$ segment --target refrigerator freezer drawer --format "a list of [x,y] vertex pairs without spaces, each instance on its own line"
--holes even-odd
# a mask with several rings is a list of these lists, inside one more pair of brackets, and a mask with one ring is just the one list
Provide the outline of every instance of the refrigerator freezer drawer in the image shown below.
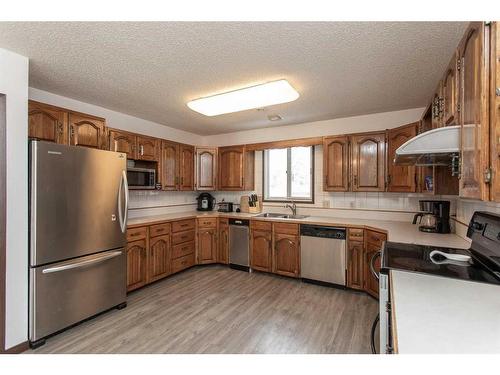
[[30,269],[30,314],[29,337],[32,342],[36,341],[69,326],[122,303],[126,301],[126,253],[123,248],[92,255]]

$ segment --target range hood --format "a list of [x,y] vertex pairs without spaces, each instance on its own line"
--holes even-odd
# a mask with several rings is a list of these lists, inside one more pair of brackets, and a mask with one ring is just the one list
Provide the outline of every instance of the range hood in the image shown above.
[[460,132],[461,126],[451,126],[434,129],[418,135],[408,141],[399,147],[396,151],[396,155],[394,159],[394,163],[400,165],[414,165],[421,166],[444,165],[451,165],[453,161],[459,155],[460,145]]

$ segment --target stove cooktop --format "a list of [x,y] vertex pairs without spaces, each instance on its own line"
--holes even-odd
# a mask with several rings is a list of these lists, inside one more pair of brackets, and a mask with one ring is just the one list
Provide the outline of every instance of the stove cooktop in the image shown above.
[[[381,272],[387,272],[389,270],[398,270],[422,273],[465,280],[496,284],[500,284],[500,277],[497,276],[468,250],[430,246],[390,242],[386,242],[385,246],[382,252],[381,267]],[[443,257],[437,255],[431,258],[430,253],[434,250],[438,250],[450,254],[459,254],[471,256],[471,262],[466,262],[448,261]]]

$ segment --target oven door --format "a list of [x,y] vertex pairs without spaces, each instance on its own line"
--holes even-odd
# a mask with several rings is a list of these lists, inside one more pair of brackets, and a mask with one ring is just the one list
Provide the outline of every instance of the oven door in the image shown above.
[[156,179],[156,171],[152,169],[133,168],[129,168],[127,171],[127,178],[129,186],[129,189],[155,189]]

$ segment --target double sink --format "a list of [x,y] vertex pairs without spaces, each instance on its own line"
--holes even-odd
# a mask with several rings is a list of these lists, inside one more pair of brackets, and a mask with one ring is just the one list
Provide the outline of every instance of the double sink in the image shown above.
[[307,215],[292,215],[288,214],[272,213],[264,213],[256,216],[257,217],[271,218],[290,219],[303,219],[305,218],[309,216]]

